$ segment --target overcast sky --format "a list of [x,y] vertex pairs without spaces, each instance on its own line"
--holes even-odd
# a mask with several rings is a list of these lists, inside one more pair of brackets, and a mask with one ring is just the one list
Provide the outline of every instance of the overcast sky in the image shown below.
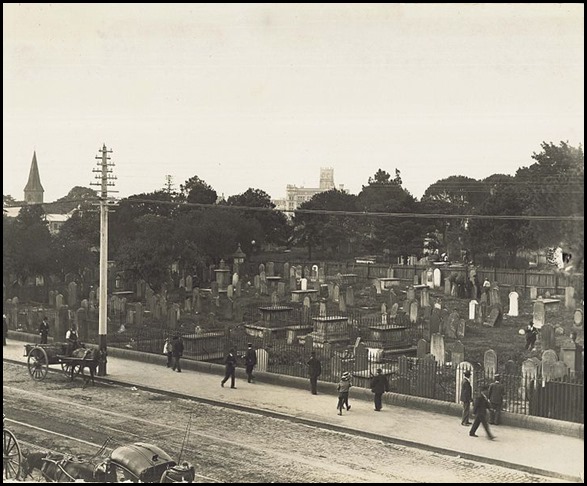
[[63,196],[75,185],[89,186],[99,149],[104,142],[111,149],[120,197],[162,189],[167,174],[173,175],[176,186],[195,174],[226,197],[258,187],[274,198],[284,197],[286,184],[318,188],[320,167],[334,167],[334,179],[356,195],[379,168],[393,174],[398,167],[406,189],[418,198],[435,181],[456,174],[480,179],[495,173],[514,174],[519,167],[531,165],[542,141],[584,144],[584,8],[582,4],[453,4],[433,5],[347,4],[154,4],[3,4],[3,193],[21,199],[35,149],[47,202]]

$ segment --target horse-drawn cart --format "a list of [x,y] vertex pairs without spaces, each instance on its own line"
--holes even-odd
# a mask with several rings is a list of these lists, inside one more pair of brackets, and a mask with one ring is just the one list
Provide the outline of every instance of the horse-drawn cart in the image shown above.
[[[76,376],[82,376],[86,383],[90,378],[93,382],[94,376],[98,363],[99,352],[95,349],[88,349],[81,347],[76,348],[70,343],[53,343],[49,344],[24,344],[29,374],[33,379],[38,381],[42,380],[46,377],[49,365],[60,364],[63,372],[72,382]],[[84,374],[85,367],[89,370],[90,375],[89,377]]]

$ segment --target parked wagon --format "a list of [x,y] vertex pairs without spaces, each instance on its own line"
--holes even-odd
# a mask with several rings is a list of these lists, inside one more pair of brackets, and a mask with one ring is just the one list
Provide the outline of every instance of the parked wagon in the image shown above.
[[5,427],[5,416],[3,413],[3,479],[17,479],[20,477],[22,458],[22,453],[18,441],[12,432]]
[[[25,344],[24,346],[28,369],[30,375],[34,380],[41,381],[46,377],[48,371],[49,365],[60,364],[63,372],[72,382],[76,376],[82,376],[86,383],[90,378],[93,384],[94,377],[99,361],[99,351],[93,348],[75,347],[70,343],[53,343],[49,344]],[[84,369],[89,369],[89,376],[85,376]]]

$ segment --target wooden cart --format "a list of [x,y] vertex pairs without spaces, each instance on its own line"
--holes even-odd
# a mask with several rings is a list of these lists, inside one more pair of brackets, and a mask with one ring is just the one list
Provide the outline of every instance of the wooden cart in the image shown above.
[[[72,344],[68,343],[53,343],[49,344],[24,344],[29,374],[33,379],[38,381],[42,380],[46,377],[49,365],[60,364],[63,372],[72,382],[76,376],[82,376],[87,384],[88,379],[93,379],[96,368],[98,364],[97,352],[92,349],[78,348],[74,350]],[[88,377],[83,371],[87,368],[90,373]]]

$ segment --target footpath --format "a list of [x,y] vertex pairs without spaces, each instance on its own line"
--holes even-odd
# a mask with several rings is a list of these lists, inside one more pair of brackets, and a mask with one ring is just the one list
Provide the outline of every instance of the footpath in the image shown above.
[[[223,366],[182,360],[182,373],[177,373],[166,367],[166,357],[109,348],[107,376],[97,379],[194,400],[289,420],[380,440],[462,458],[570,481],[584,482],[584,439],[580,437],[506,425],[490,426],[497,440],[489,441],[482,426],[477,430],[478,438],[468,436],[469,427],[461,426],[459,416],[394,405],[389,393],[384,394],[384,409],[375,413],[370,390],[352,388],[350,396],[351,410],[339,416],[336,409],[335,385],[318,381],[318,395],[312,395],[309,390],[309,380],[257,372],[255,383],[248,384],[243,369],[237,369],[236,389],[230,389],[230,379],[222,389],[220,382],[223,376]],[[26,364],[23,341],[17,341],[9,337],[3,349],[3,360]],[[49,369],[61,370],[59,365],[50,365]],[[50,373],[45,379],[54,379]]]

